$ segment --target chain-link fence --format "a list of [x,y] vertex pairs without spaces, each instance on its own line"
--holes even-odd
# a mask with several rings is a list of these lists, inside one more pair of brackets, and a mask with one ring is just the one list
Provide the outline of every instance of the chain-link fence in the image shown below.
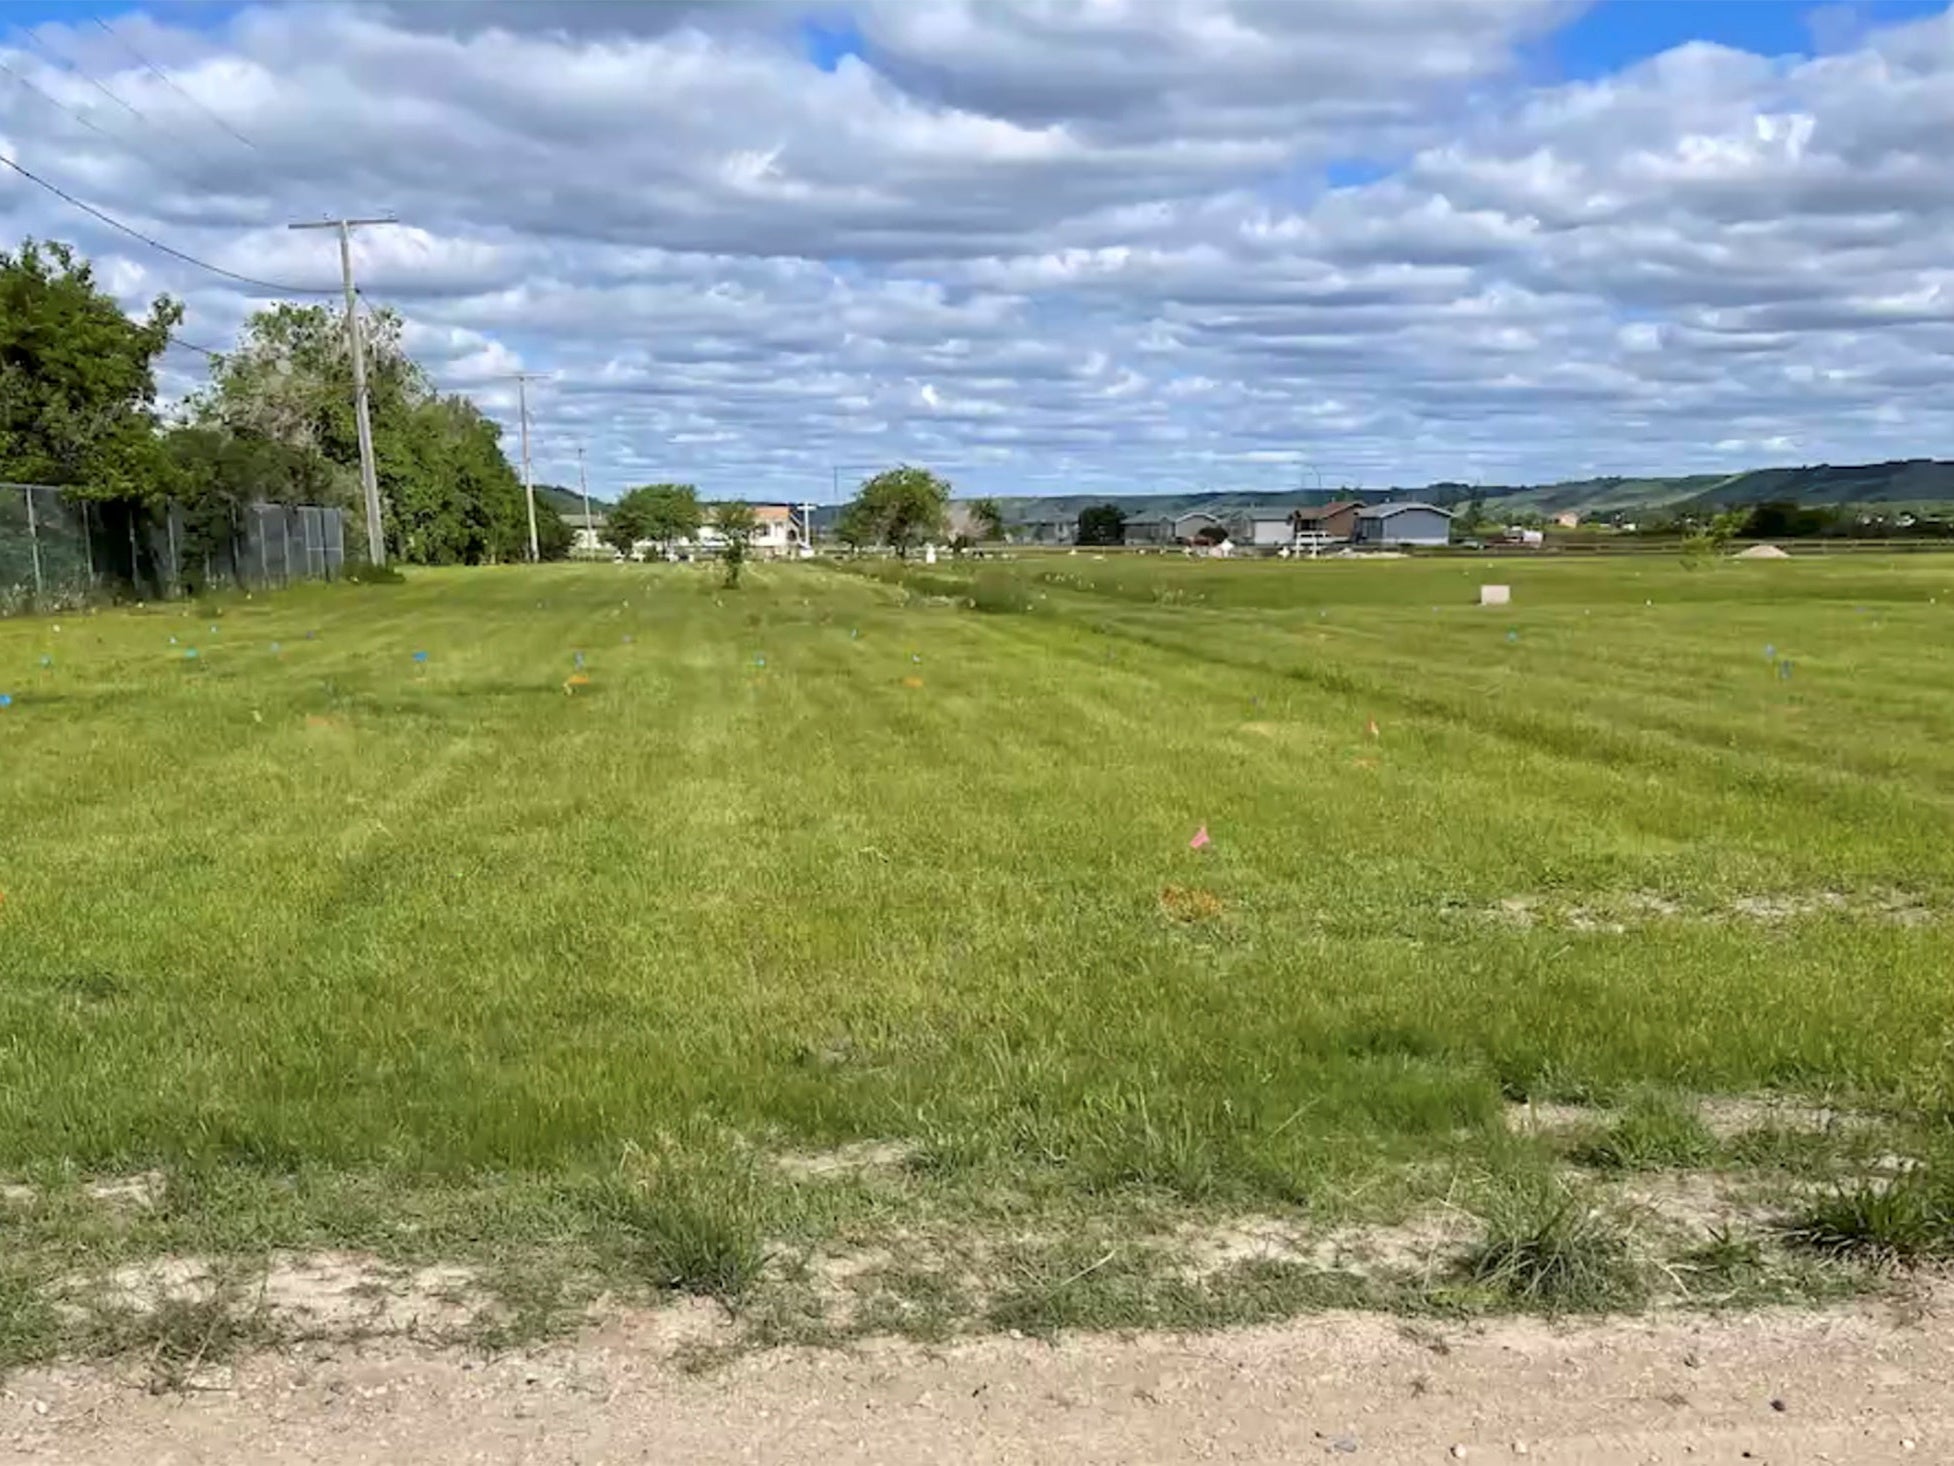
[[336,507],[265,504],[187,508],[174,502],[158,506],[71,498],[54,487],[0,483],[0,615],[32,605],[51,607],[74,604],[107,590],[153,598],[228,586],[269,589],[301,580],[334,579],[341,573],[345,557],[344,516]]

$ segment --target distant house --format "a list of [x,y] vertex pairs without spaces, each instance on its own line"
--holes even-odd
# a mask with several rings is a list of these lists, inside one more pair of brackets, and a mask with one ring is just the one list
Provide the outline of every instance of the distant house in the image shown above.
[[[759,558],[781,558],[797,554],[804,538],[801,518],[794,506],[774,503],[751,504],[755,527],[748,541],[749,553]],[[691,558],[693,554],[716,555],[722,551],[725,541],[709,511],[695,539],[681,539],[672,546],[672,553],[679,558]],[[637,548],[637,558],[642,558],[656,548],[643,541]]]
[[1293,544],[1297,534],[1293,511],[1277,508],[1244,511],[1235,516],[1229,527],[1230,537],[1240,546],[1258,548],[1272,548]]
[[1346,541],[1355,537],[1357,515],[1364,507],[1361,501],[1348,500],[1293,510],[1290,516],[1297,537],[1310,536],[1321,540]]
[[1171,544],[1173,540],[1173,526],[1175,522],[1171,516],[1137,516],[1126,519],[1122,534],[1122,542],[1128,546],[1157,546]]
[[593,513],[587,522],[581,513],[565,516],[572,529],[571,553],[573,557],[585,557],[600,556],[608,558],[615,554],[614,549],[605,542],[604,537],[608,523],[607,515]]
[[1172,517],[1168,522],[1170,528],[1169,543],[1191,544],[1200,541],[1218,542],[1227,536],[1227,525],[1219,516],[1200,510],[1192,510]]
[[1045,517],[1029,517],[1009,520],[1005,527],[1005,539],[1012,543],[1049,544],[1070,544],[1076,539],[1077,522],[1075,517],[1057,515]]
[[1352,540],[1355,545],[1378,548],[1390,546],[1443,546],[1449,543],[1452,514],[1448,511],[1426,503],[1406,502],[1372,506],[1355,511]]
[[1581,522],[1581,517],[1579,513],[1574,511],[1561,511],[1554,516],[1554,523],[1556,527],[1563,529],[1573,529],[1578,527]]

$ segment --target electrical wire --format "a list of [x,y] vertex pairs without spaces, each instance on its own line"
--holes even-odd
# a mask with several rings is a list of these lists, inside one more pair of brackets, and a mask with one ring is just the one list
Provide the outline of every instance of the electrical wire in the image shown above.
[[[65,70],[78,76],[153,133],[164,134],[168,132],[85,68],[79,61],[56,52],[24,26],[15,25],[15,32],[41,55],[53,61]],[[208,158],[185,139],[172,139],[200,162],[208,162]]]
[[155,239],[78,198],[31,171],[6,154],[0,154],[0,166],[6,167],[103,223],[165,254],[217,276],[278,295],[335,296],[340,292],[330,288],[300,287],[261,280],[216,266]]
[[154,76],[200,111],[236,140],[254,151],[258,151],[257,146],[223,118],[182,88],[168,73],[151,61],[123,37],[103,17],[95,16],[94,23]]
[[111,144],[125,148],[164,173],[170,171],[154,156],[101,127],[79,112],[57,99],[3,60],[0,60],[0,70],[10,76],[22,87]]

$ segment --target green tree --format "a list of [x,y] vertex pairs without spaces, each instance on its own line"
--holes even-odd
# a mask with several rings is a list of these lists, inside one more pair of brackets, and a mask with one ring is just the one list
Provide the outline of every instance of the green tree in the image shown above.
[[952,486],[945,480],[921,467],[902,465],[872,477],[862,485],[851,508],[858,504],[861,518],[855,529],[893,547],[905,559],[910,548],[918,542],[941,534]]
[[[501,429],[464,396],[436,394],[425,372],[404,351],[400,318],[382,308],[361,316],[383,529],[392,556],[419,564],[478,563],[526,559],[529,548],[528,508],[520,480],[501,448]],[[239,347],[215,362],[209,387],[192,402],[192,422],[247,440],[264,440],[315,458],[326,467],[298,492],[291,481],[259,482],[254,498],[313,499],[357,506],[359,453],[349,346],[343,317],[327,307],[277,304],[256,312],[247,322]],[[546,559],[567,551],[568,530],[540,497],[537,509],[538,544]]]
[[858,499],[844,506],[836,522],[834,536],[853,550],[858,550],[877,541],[878,527],[869,508]]
[[624,502],[633,505],[639,530],[637,538],[656,542],[661,550],[668,549],[673,542],[696,537],[703,522],[704,513],[694,486],[689,484],[657,483],[636,488],[627,493]]
[[1126,520],[1124,512],[1114,503],[1101,503],[1082,510],[1077,521],[1076,540],[1080,546],[1116,546],[1123,542]]
[[742,567],[747,557],[751,537],[758,526],[751,504],[735,500],[719,504],[714,511],[714,524],[723,540],[722,556],[726,588],[737,588]]
[[28,240],[14,254],[0,253],[0,479],[53,484],[99,500],[154,497],[168,471],[156,430],[154,364],[182,316],[182,306],[167,296],[156,298],[143,321],[133,321],[95,281],[91,266],[66,244]]
[[994,497],[985,496],[972,501],[969,506],[969,516],[979,542],[994,542],[1004,538],[1004,518],[1001,506]]
[[540,559],[546,562],[565,560],[569,557],[574,540],[574,529],[553,503],[539,495],[536,502],[537,532]]
[[625,494],[608,514],[602,538],[627,559],[631,556],[639,542],[649,539],[648,524],[642,500],[634,490]]

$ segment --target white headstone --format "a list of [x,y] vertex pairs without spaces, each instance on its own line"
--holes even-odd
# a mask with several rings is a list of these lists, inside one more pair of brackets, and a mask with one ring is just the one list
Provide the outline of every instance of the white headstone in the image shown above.
[[1509,604],[1511,599],[1510,586],[1503,584],[1481,584],[1479,604],[1483,606],[1500,606]]

